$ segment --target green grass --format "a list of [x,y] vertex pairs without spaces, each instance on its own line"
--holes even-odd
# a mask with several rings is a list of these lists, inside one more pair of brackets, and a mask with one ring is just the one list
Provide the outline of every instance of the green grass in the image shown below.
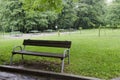
[[[37,37],[32,39],[37,39],[62,40],[68,40],[72,41],[72,45],[70,50],[70,65],[66,65],[68,64],[66,63],[65,71],[66,73],[70,73],[79,75],[86,76],[95,77],[105,79],[110,79],[116,77],[120,77],[120,31],[118,30],[105,30],[107,31],[102,30],[101,33],[101,37],[98,37],[98,31],[96,30],[82,30],[82,33],[77,32],[65,34],[63,36],[63,34],[59,37],[58,38],[57,34],[53,36],[45,36],[38,38]],[[13,46],[17,45],[21,45],[23,40],[24,39],[1,39],[0,42],[0,64],[9,63],[9,61],[11,53]],[[14,61],[18,61],[20,59],[16,56]],[[52,49],[50,49],[46,48],[50,51],[52,51]],[[31,59],[31,57],[26,57],[29,59]],[[37,50],[39,48],[33,48]],[[42,58],[45,59],[47,58]]]

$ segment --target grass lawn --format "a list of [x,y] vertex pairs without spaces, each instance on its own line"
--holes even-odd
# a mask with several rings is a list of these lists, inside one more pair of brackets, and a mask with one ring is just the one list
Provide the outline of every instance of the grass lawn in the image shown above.
[[[57,34],[52,36],[46,36],[33,38],[36,39],[41,39],[58,40],[68,40],[72,41],[72,45],[70,53],[70,61],[72,62],[68,66],[66,62],[65,72],[68,73],[70,73],[85,76],[95,77],[105,79],[109,79],[117,77],[120,77],[120,30],[102,30],[101,33],[101,37],[98,37],[98,30],[83,30],[81,33],[81,34],[78,32],[74,32],[66,34],[62,34],[62,35],[58,37]],[[23,40],[24,39],[2,39],[1,37],[0,42],[0,63],[2,64],[9,63],[9,61],[11,53],[13,46],[17,45],[21,45]],[[17,58],[17,54],[14,60],[15,61],[17,61],[21,58]],[[28,57],[26,58],[31,59],[31,57]],[[49,51],[51,50],[53,49],[49,49]],[[42,59],[47,59],[45,58],[44,58]]]

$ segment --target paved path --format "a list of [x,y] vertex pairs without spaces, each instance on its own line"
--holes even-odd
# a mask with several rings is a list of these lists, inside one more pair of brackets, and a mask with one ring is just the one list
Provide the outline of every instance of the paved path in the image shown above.
[[[19,35],[10,35],[10,34],[2,36],[4,39],[28,39],[37,37],[46,36],[50,36],[54,35],[58,36],[58,33],[56,32],[52,32],[50,33],[32,33]],[[60,35],[64,34],[68,34],[73,33],[75,32],[60,32]]]
[[28,75],[24,75],[15,73],[4,72],[0,71],[0,80],[47,80],[47,78],[40,77]]
[[113,80],[120,80],[120,77],[116,78],[110,79]]
[[[4,35],[3,37],[6,39],[26,39],[38,37],[43,36],[48,36],[57,35],[57,33],[55,32],[51,33],[40,33],[28,34],[16,35]],[[62,32],[61,34],[63,34]]]

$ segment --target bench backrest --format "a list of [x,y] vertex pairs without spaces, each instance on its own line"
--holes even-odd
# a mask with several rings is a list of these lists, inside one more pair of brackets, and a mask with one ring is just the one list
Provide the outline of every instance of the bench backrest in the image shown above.
[[47,40],[34,40],[26,39],[28,40],[24,40],[23,45],[36,46],[41,46],[54,47],[66,48],[70,48],[71,46],[71,41],[61,41]]

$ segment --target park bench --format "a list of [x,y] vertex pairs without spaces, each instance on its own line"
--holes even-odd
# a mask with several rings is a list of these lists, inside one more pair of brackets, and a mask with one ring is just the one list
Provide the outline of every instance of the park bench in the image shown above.
[[[70,53],[71,41],[61,41],[47,40],[35,40],[25,39],[23,42],[23,47],[24,45],[23,49],[21,46],[17,46],[13,48],[12,55],[10,61],[10,65],[12,65],[13,55],[17,54],[21,54],[22,56],[22,61],[24,59],[23,56],[24,55],[31,55],[38,56],[49,57],[58,58],[62,60],[61,68],[61,72],[63,72],[64,68],[64,59],[67,58],[68,58],[68,65],[70,62]],[[30,51],[25,49],[26,46],[36,46],[49,47],[60,48],[64,48],[64,49],[63,53],[55,53],[44,51],[46,52],[41,51],[43,52],[35,51]]]

